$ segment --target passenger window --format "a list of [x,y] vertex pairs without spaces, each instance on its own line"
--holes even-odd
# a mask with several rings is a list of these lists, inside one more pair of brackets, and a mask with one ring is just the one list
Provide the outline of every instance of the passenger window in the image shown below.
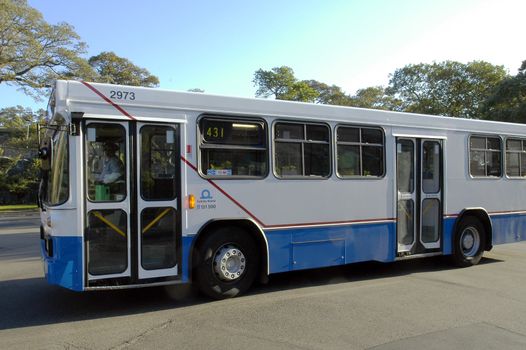
[[93,123],[88,125],[86,132],[86,146],[87,174],[87,193],[90,201],[121,201],[125,199],[126,195],[126,141],[125,130],[122,125],[101,123]]
[[336,144],[337,152],[337,174],[341,177],[381,177],[384,173],[384,143],[383,130],[375,128],[339,126],[337,129],[337,140]]
[[140,129],[141,151],[141,196],[146,200],[173,200],[176,196],[176,175],[177,159],[176,144],[177,140],[175,139],[176,131],[172,126],[145,126]]
[[200,163],[201,173],[206,176],[223,178],[236,177],[266,177],[268,166],[268,152],[265,122],[257,120],[233,119],[217,117],[204,117],[199,121],[201,159]]
[[506,174],[510,177],[526,177],[526,140],[516,139],[506,139]]
[[280,122],[275,124],[274,150],[275,154],[275,162],[274,164],[276,175],[281,178],[294,177],[328,177],[330,173],[330,130],[327,125],[319,124],[291,123]]
[[501,160],[501,140],[497,137],[492,137],[472,136],[469,143],[470,151],[469,159],[470,165],[470,174],[475,177],[499,177],[502,175]]

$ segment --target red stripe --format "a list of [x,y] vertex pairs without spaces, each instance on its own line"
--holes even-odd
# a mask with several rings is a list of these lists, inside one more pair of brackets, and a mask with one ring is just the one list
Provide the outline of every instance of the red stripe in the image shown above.
[[[385,221],[394,221],[394,218],[384,218],[364,220],[349,220],[345,221],[323,222],[302,223],[292,224],[288,224],[266,225],[260,220],[251,212],[236,200],[218,185],[213,181],[209,179],[204,179],[207,181],[229,199],[245,212],[253,219],[264,228],[283,228],[299,226],[310,226],[333,225],[342,224],[365,223],[369,223]],[[197,167],[195,166],[183,156],[181,154],[181,160],[184,162],[197,173],[198,171]]]
[[377,219],[371,219],[365,220],[361,219],[357,220],[337,221],[329,222],[318,222],[306,223],[290,224],[286,224],[268,225],[264,228],[284,228],[300,226],[313,226],[330,225],[347,224],[366,223],[370,223],[388,221],[395,221],[395,218],[381,218]]
[[[220,187],[213,181],[209,179],[206,179],[207,181],[235,204],[246,213],[260,225],[264,227],[268,227],[260,220],[246,208],[236,200]],[[189,161],[183,156],[181,154],[181,159],[188,165],[196,172],[198,172],[198,169]]]
[[[516,214],[522,215],[526,214],[526,210],[513,210],[511,211],[500,211],[488,212],[488,215],[497,215]],[[445,214],[444,217],[449,218],[454,218],[459,216],[461,214]]]
[[112,101],[99,91],[87,82],[81,81],[82,85],[83,84],[99,96],[104,100],[115,108],[124,115],[132,120],[137,120],[121,107]]

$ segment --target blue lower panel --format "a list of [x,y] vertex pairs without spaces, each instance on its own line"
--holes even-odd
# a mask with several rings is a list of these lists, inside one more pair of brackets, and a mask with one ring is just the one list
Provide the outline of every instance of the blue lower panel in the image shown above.
[[526,215],[514,214],[508,215],[498,215],[491,216],[492,227],[493,231],[492,243],[495,245],[499,244],[510,243],[526,240]]
[[183,236],[182,239],[182,274],[182,282],[189,282],[190,280],[190,273],[189,269],[190,261],[190,257],[192,246],[193,241],[195,237],[196,236]]
[[451,218],[447,218],[443,220],[443,235],[442,239],[443,249],[443,253],[444,255],[448,255],[453,253],[453,246],[454,232],[456,220],[456,216]]
[[396,244],[396,232],[394,223],[373,223],[369,224],[357,224],[342,226],[331,226],[307,228],[295,228],[264,231],[269,245],[270,273],[283,272],[293,270],[331,266],[373,260],[386,262],[395,260]]
[[[517,242],[526,240],[526,215],[522,214],[512,214],[508,215],[494,215],[490,216],[492,228],[492,244],[494,245]],[[457,218],[448,218],[444,220],[443,241],[443,252],[445,255],[453,253],[452,247],[454,236],[455,225]]]
[[79,291],[83,290],[82,250],[82,237],[52,237],[53,257],[48,257],[44,247],[44,241],[41,241],[42,253],[44,258],[45,270],[45,276],[49,284],[55,284],[72,290]]

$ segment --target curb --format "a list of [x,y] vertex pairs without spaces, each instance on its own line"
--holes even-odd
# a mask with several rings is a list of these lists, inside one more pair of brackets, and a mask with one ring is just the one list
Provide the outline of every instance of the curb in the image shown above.
[[27,210],[5,211],[0,211],[0,220],[12,219],[23,218],[38,218],[39,216],[39,211],[37,210],[29,209],[31,210]]

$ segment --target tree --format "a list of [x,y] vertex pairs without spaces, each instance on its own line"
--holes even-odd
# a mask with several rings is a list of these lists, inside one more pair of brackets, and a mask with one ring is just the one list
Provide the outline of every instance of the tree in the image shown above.
[[355,95],[350,97],[349,105],[355,107],[374,109],[391,110],[397,110],[400,102],[393,97],[386,94],[386,89],[381,86],[376,86],[374,87],[370,87],[358,90]]
[[316,103],[336,105],[342,105],[349,106],[351,101],[349,96],[343,92],[343,90],[338,86],[334,85],[330,85],[314,80],[306,80],[307,84],[313,89],[317,92]]
[[157,87],[159,84],[159,79],[147,70],[137,66],[127,59],[119,56],[112,52],[103,52],[88,59],[89,65],[93,68],[96,74],[94,81],[104,83],[151,87]]
[[0,153],[1,157],[0,172],[0,203],[5,204],[12,199],[14,202],[10,204],[17,204],[21,201],[35,200],[32,197],[36,191],[37,185],[39,178],[39,168],[40,160],[36,158],[38,146],[37,124],[44,122],[45,110],[40,110],[34,113],[31,109],[19,106],[15,107],[4,108],[0,110],[0,129],[4,130],[4,136],[7,132],[8,137],[0,137]]
[[[260,69],[255,72],[253,82],[258,88],[256,92],[256,97],[263,97],[267,98],[272,95],[277,99],[284,100],[288,100],[306,102],[312,102],[325,103],[320,99],[322,92],[328,94],[329,87],[325,84],[312,80],[304,80],[300,81],[294,76],[294,72],[292,68],[285,66],[275,67],[268,71]],[[325,94],[323,98],[330,98],[325,96]]]
[[44,20],[41,13],[27,5],[26,0],[0,0],[0,83],[16,86],[27,94],[37,97],[43,93],[42,89],[50,84],[52,80],[64,77],[76,72],[89,71],[87,62],[79,56],[85,52],[86,45],[80,39],[69,24],[63,23],[51,25]]
[[507,74],[503,66],[496,66],[483,61],[474,61],[466,64],[452,61],[445,61],[440,63],[426,64],[411,64],[396,70],[391,76],[386,93],[398,103],[392,107],[400,111],[469,118],[477,118],[481,116],[482,104],[491,93],[493,88],[506,78]]
[[34,113],[30,108],[25,108],[21,106],[14,107],[8,107],[0,110],[0,128],[6,129],[11,136],[1,142],[0,147],[10,151],[3,154],[13,154],[24,157],[29,157],[33,154],[36,154],[36,150],[38,149],[38,142],[37,125],[43,123],[45,118],[45,111],[41,109]]
[[287,99],[285,97],[290,94],[290,89],[297,80],[294,76],[292,68],[285,66],[271,68],[270,72],[260,69],[255,72],[253,82],[258,88],[256,92],[256,97],[263,97],[267,98],[272,95],[277,99]]
[[526,123],[526,59],[520,67],[516,76],[506,78],[497,86],[493,92],[484,103],[483,115],[484,119],[496,120],[509,122]]

